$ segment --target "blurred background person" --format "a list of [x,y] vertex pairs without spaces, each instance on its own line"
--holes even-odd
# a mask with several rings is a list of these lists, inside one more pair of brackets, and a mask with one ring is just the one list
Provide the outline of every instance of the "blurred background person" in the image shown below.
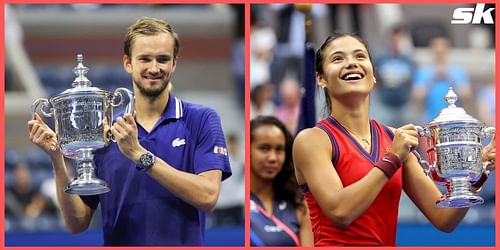
[[250,40],[250,87],[252,88],[260,84],[272,81],[271,80],[271,64],[273,57],[273,50],[276,44],[276,36],[271,26],[265,22],[256,18],[257,12],[251,12],[250,23],[251,21],[250,32],[251,35]]
[[375,60],[376,78],[376,82],[372,100],[372,105],[377,106],[371,108],[372,116],[380,121],[384,124],[390,124],[395,127],[399,127],[409,122],[411,114],[410,100],[412,88],[412,82],[415,70],[415,64],[408,53],[407,47],[408,35],[402,26],[395,26],[389,32],[387,39],[387,46],[382,54]]
[[33,230],[37,227],[36,223],[43,223],[41,219],[53,219],[57,217],[58,213],[55,205],[50,198],[42,194],[34,184],[32,180],[31,172],[27,164],[23,162],[18,162],[14,168],[14,185],[6,188],[5,195],[5,217],[20,221],[20,226],[29,228]]
[[[361,25],[362,13],[361,9],[365,6],[358,4],[329,4],[328,6],[330,23],[331,25],[331,33],[339,32],[343,29],[340,24],[343,20],[339,17],[348,14],[349,18],[349,23],[351,27],[351,32],[357,34],[361,36],[362,32]],[[350,13],[344,13],[348,11],[341,11],[340,8],[347,8]]]
[[475,97],[477,103],[476,107],[477,107],[478,118],[488,126],[492,126],[495,127],[496,110],[495,93],[496,93],[495,88],[495,69],[493,68],[490,74],[492,79],[489,79],[487,83],[482,84],[479,88]]
[[442,35],[438,35],[430,40],[429,47],[433,54],[434,61],[430,64],[424,65],[419,68],[415,75],[413,95],[414,101],[414,105],[417,109],[416,117],[420,117],[419,121],[427,123],[436,117],[442,109],[448,106],[443,99],[451,86],[458,95],[458,101],[457,106],[460,106],[467,110],[471,110],[471,103],[472,93],[467,72],[460,66],[454,63],[449,60],[449,51],[451,47],[451,42],[449,38]]
[[270,116],[260,116],[250,121],[250,215],[251,227],[250,238],[252,246],[312,246],[312,231],[305,203],[295,178],[291,152],[293,138],[284,125],[277,118]]
[[284,123],[287,128],[292,134],[296,134],[297,130],[300,110],[301,96],[302,98],[301,90],[300,86],[296,79],[292,78],[285,78],[280,87],[280,94],[282,98],[281,104],[277,108],[276,106],[275,115],[280,121]]
[[273,101],[273,97],[275,96],[275,92],[274,85],[268,82],[253,87],[250,92],[250,118],[252,118],[263,115],[264,116],[273,115],[275,111],[275,105]]
[[[304,79],[304,70],[305,32],[304,28],[305,14],[297,10],[294,4],[270,4],[268,7],[272,14],[273,26],[276,34],[277,40],[276,48],[274,49],[273,60],[271,66],[271,82],[275,85],[275,89],[279,89],[279,86],[285,78],[295,78],[298,82],[302,83]],[[326,5],[322,4],[314,4],[311,8],[311,17],[317,22],[313,22],[314,28],[320,34],[325,27],[317,27],[316,24],[321,24],[321,20],[327,18],[328,10]],[[279,105],[282,101],[280,95],[274,95],[274,104]]]

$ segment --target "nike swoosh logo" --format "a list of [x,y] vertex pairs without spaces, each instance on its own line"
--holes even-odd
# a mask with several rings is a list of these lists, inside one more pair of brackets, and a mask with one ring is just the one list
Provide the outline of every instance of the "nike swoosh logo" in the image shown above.
[[393,162],[385,157],[383,157],[382,160],[383,161],[391,163],[393,163]]

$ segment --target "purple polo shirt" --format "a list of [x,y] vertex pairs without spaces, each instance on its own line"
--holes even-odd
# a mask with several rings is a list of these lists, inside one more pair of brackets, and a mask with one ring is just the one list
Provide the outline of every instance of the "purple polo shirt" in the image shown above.
[[[108,146],[95,152],[96,176],[106,181],[111,188],[110,192],[97,196],[80,196],[86,204],[95,209],[101,203],[104,245],[203,245],[205,226],[205,213],[178,198],[147,174],[136,169],[136,163],[130,160],[121,153],[116,143],[112,143]],[[219,116],[215,111],[205,106],[183,102],[170,93],[167,106],[161,118],[149,133],[138,124],[138,135],[140,144],[144,147],[176,169],[194,174],[198,174],[210,170],[221,170],[223,180],[229,177],[231,173],[225,141]]]

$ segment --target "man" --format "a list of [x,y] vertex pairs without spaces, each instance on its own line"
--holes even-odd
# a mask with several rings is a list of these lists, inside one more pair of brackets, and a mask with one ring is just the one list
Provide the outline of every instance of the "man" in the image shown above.
[[226,146],[219,118],[215,111],[200,105],[183,102],[169,92],[170,79],[175,71],[180,44],[178,37],[169,24],[161,20],[150,18],[140,18],[136,23],[129,27],[124,44],[123,66],[132,78],[135,97],[135,116],[128,114],[117,117],[110,130],[117,142],[95,152],[96,175],[107,182],[111,188],[111,192],[96,196],[78,196],[65,194],[63,189],[70,181],[61,152],[49,150],[55,142],[56,134],[37,116],[29,122],[30,140],[48,153],[53,163],[59,203],[66,227],[72,233],[78,233],[87,229],[97,205],[101,204],[104,239],[105,245],[202,245],[204,240],[205,212],[210,212],[215,206],[222,181],[231,175]]

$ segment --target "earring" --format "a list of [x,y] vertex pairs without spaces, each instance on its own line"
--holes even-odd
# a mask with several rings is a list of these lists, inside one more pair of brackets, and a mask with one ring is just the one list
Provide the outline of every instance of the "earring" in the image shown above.
[[376,84],[377,82],[375,77],[373,83]]

